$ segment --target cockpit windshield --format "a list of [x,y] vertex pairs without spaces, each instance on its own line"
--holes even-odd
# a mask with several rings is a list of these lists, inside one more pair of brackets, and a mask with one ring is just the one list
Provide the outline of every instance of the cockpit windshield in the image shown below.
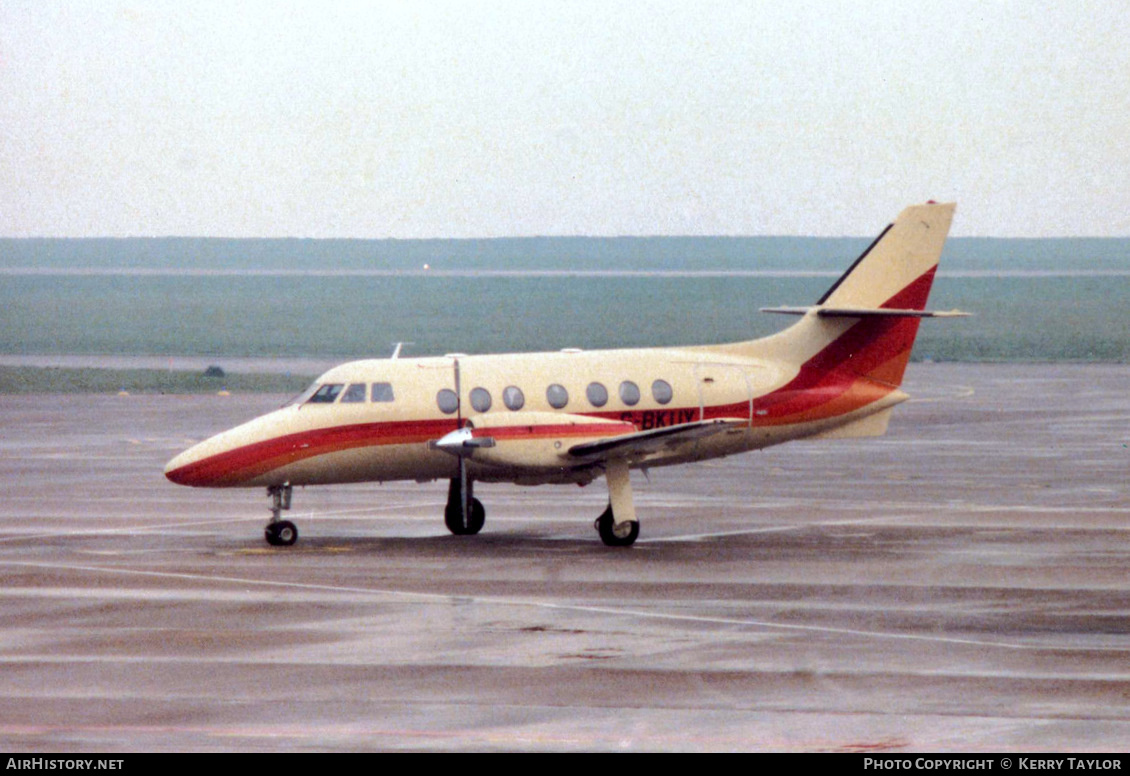
[[312,384],[301,393],[289,401],[285,406],[292,406],[306,404],[321,386],[320,382],[316,381]]
[[364,403],[368,401],[386,403],[395,401],[392,384],[385,382],[372,383],[370,391],[370,385],[365,383],[324,383],[317,381],[289,403],[289,405],[319,404],[348,403]]
[[367,395],[367,385],[364,383],[354,383],[349,385],[342,396],[341,401],[344,403],[361,403],[366,401]]
[[309,403],[333,403],[341,392],[344,386],[343,384],[322,384],[309,400]]

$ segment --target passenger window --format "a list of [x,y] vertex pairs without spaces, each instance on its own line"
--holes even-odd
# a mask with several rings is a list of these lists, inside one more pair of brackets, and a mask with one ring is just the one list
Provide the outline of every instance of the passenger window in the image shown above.
[[345,384],[323,384],[311,397],[308,403],[333,403],[341,392]]
[[380,382],[372,384],[371,400],[374,402],[394,402],[394,393],[391,384],[386,382]]
[[453,414],[458,408],[458,398],[456,394],[453,390],[444,388],[438,392],[436,398],[437,404],[440,410],[445,414]]
[[566,389],[562,386],[558,384],[552,384],[547,388],[546,395],[547,402],[553,407],[557,409],[562,409],[568,404],[568,394]]
[[486,412],[490,409],[492,402],[491,394],[485,389],[481,387],[476,387],[470,393],[470,399],[472,407],[478,412]]
[[666,405],[673,399],[673,391],[671,385],[662,379],[654,381],[652,385],[652,391],[654,399],[661,405]]
[[367,388],[366,384],[362,383],[350,384],[341,397],[341,403],[359,403],[364,402],[366,398]]
[[600,382],[594,382],[589,384],[586,390],[586,395],[589,402],[595,407],[602,407],[608,402],[608,393],[606,388]]
[[503,390],[503,400],[506,407],[513,411],[520,410],[524,405],[524,394],[517,386],[509,386]]
[[632,406],[636,405],[639,401],[641,396],[639,388],[634,382],[629,381],[625,381],[620,384],[619,391],[620,398],[625,405]]

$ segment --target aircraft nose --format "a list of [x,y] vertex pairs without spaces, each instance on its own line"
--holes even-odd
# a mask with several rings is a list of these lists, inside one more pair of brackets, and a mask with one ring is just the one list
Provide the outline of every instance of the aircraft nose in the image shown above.
[[230,459],[235,449],[227,438],[225,432],[198,443],[171,459],[165,467],[165,477],[176,484],[194,487],[214,487],[231,484],[237,468]]
[[241,486],[267,471],[291,460],[294,446],[284,432],[286,418],[276,413],[271,413],[205,439],[171,459],[165,467],[165,476],[173,483],[195,487],[226,487]]
[[199,486],[204,484],[197,469],[199,468],[192,465],[199,462],[200,456],[195,452],[198,445],[179,454],[169,461],[164,469],[164,473],[167,479],[176,484],[190,486]]
[[298,415],[298,408],[292,406],[271,412],[214,435],[191,447],[169,461],[165,468],[165,476],[174,483],[196,487],[246,487],[279,468],[321,454],[322,448],[312,443],[319,439],[319,429],[310,429],[306,415]]

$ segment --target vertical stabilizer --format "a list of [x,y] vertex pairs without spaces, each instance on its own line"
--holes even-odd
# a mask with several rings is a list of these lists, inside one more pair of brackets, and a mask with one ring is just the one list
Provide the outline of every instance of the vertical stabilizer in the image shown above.
[[952,222],[955,207],[953,203],[943,204],[930,203],[906,208],[819,301],[818,305],[833,308],[884,308],[924,310],[939,258]]
[[726,352],[796,364],[799,371],[793,387],[797,389],[832,383],[842,386],[861,378],[890,388],[900,386],[921,321],[914,313],[925,310],[941,253],[954,216],[955,204],[930,203],[905,208],[812,308],[776,308],[769,311],[803,315],[802,321],[776,335],[760,340],[720,347]]

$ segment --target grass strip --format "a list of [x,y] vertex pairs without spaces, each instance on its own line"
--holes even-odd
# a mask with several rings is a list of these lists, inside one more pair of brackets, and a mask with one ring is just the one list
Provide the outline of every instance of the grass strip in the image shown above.
[[0,366],[0,394],[16,395],[97,393],[180,394],[198,394],[217,393],[224,390],[234,393],[298,393],[307,387],[314,378],[310,376],[271,374],[245,374],[229,373],[223,376],[208,376],[201,372],[142,369],[115,369]]

